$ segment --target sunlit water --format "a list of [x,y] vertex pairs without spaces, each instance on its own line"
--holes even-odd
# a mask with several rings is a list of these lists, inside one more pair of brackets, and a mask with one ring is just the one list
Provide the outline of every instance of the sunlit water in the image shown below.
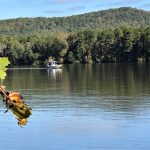
[[62,70],[49,70],[45,68],[14,68],[7,71],[7,77],[4,83],[9,90],[15,90],[21,92],[27,104],[32,107],[33,114],[29,119],[28,124],[22,128],[17,125],[17,121],[11,112],[4,114],[5,109],[1,98],[0,107],[0,150],[80,150],[95,150],[99,149],[104,150],[135,150],[139,149],[146,150],[150,150],[150,69],[150,65],[146,64],[99,64],[97,65],[64,65]]

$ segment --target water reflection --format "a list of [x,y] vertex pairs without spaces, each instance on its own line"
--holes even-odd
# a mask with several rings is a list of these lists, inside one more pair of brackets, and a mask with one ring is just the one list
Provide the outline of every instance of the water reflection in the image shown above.
[[29,119],[29,123],[22,130],[16,127],[16,122],[8,112],[5,116],[2,112],[4,108],[0,105],[1,118],[0,131],[1,135],[0,140],[1,149],[7,150],[14,149],[28,150],[26,149],[63,150],[70,149],[74,150],[101,149],[119,150],[123,149],[127,150],[150,149],[149,141],[150,137],[149,133],[150,127],[150,79],[150,64],[93,64],[91,65],[64,65],[61,71],[53,70],[48,70],[44,68],[32,69],[14,69],[8,70],[8,75],[5,81],[5,84],[9,89],[21,92],[29,106],[31,106],[33,114]]
[[49,77],[55,80],[58,78],[61,78],[62,76],[62,69],[47,69],[48,75],[49,76],[51,76]]
[[51,103],[52,105],[59,108],[62,107],[72,108],[93,109],[97,108],[104,109],[114,112],[132,112],[147,108],[150,106],[149,102],[150,78],[150,68],[149,64],[94,64],[92,65],[64,65],[63,69],[28,69],[8,70],[8,75],[5,84],[11,89],[17,89],[27,93],[33,97],[34,104],[38,103],[38,107],[51,107]]

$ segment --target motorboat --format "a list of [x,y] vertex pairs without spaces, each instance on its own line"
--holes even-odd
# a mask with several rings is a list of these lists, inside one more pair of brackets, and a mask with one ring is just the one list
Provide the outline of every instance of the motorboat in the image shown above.
[[49,61],[51,62],[47,62],[47,67],[51,69],[60,69],[62,66],[62,64],[60,64],[56,61]]

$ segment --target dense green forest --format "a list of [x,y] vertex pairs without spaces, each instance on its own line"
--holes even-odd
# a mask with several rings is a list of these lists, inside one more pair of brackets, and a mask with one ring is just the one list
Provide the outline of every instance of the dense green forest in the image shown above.
[[0,55],[8,57],[12,65],[21,65],[25,64],[30,65],[34,64],[35,65],[42,64],[50,57],[56,60],[60,61],[64,63],[81,63],[118,62],[137,62],[141,61],[150,62],[150,27],[143,28],[143,27],[139,28],[119,27],[115,29],[97,30],[87,30],[81,31],[74,33],[72,33],[67,36],[63,36],[63,34],[58,36],[42,36],[38,34],[37,35],[21,36],[10,36],[0,35]]
[[128,7],[121,7],[123,8],[114,9],[110,9],[96,12],[88,13],[80,15],[76,15],[68,17],[62,17],[46,18],[42,17],[34,18],[21,18],[4,20],[0,20],[0,33],[3,34],[22,34],[34,32],[42,33],[46,34],[47,33],[53,33],[62,31],[68,33],[81,30],[90,29],[106,29],[110,28],[112,29],[121,26],[130,26],[138,28],[136,27],[145,26],[143,27],[150,25],[150,12],[142,10],[135,9]]
[[8,20],[0,20],[0,56],[4,57],[8,57],[12,65],[35,65],[44,64],[47,59],[52,58],[59,61],[63,63],[96,63],[119,62],[150,62],[150,13],[145,11],[129,8],[120,8],[118,9],[113,9],[80,15],[63,18],[24,18]]

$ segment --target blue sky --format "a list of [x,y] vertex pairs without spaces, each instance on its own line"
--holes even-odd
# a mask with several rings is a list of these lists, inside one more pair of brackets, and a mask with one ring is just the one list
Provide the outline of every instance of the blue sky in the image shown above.
[[67,16],[79,14],[83,14],[83,13],[101,10],[112,8],[116,8],[120,7],[129,6],[135,8],[143,9],[149,11],[150,9],[150,0],[0,0],[0,19],[6,19],[22,17],[50,17]]

